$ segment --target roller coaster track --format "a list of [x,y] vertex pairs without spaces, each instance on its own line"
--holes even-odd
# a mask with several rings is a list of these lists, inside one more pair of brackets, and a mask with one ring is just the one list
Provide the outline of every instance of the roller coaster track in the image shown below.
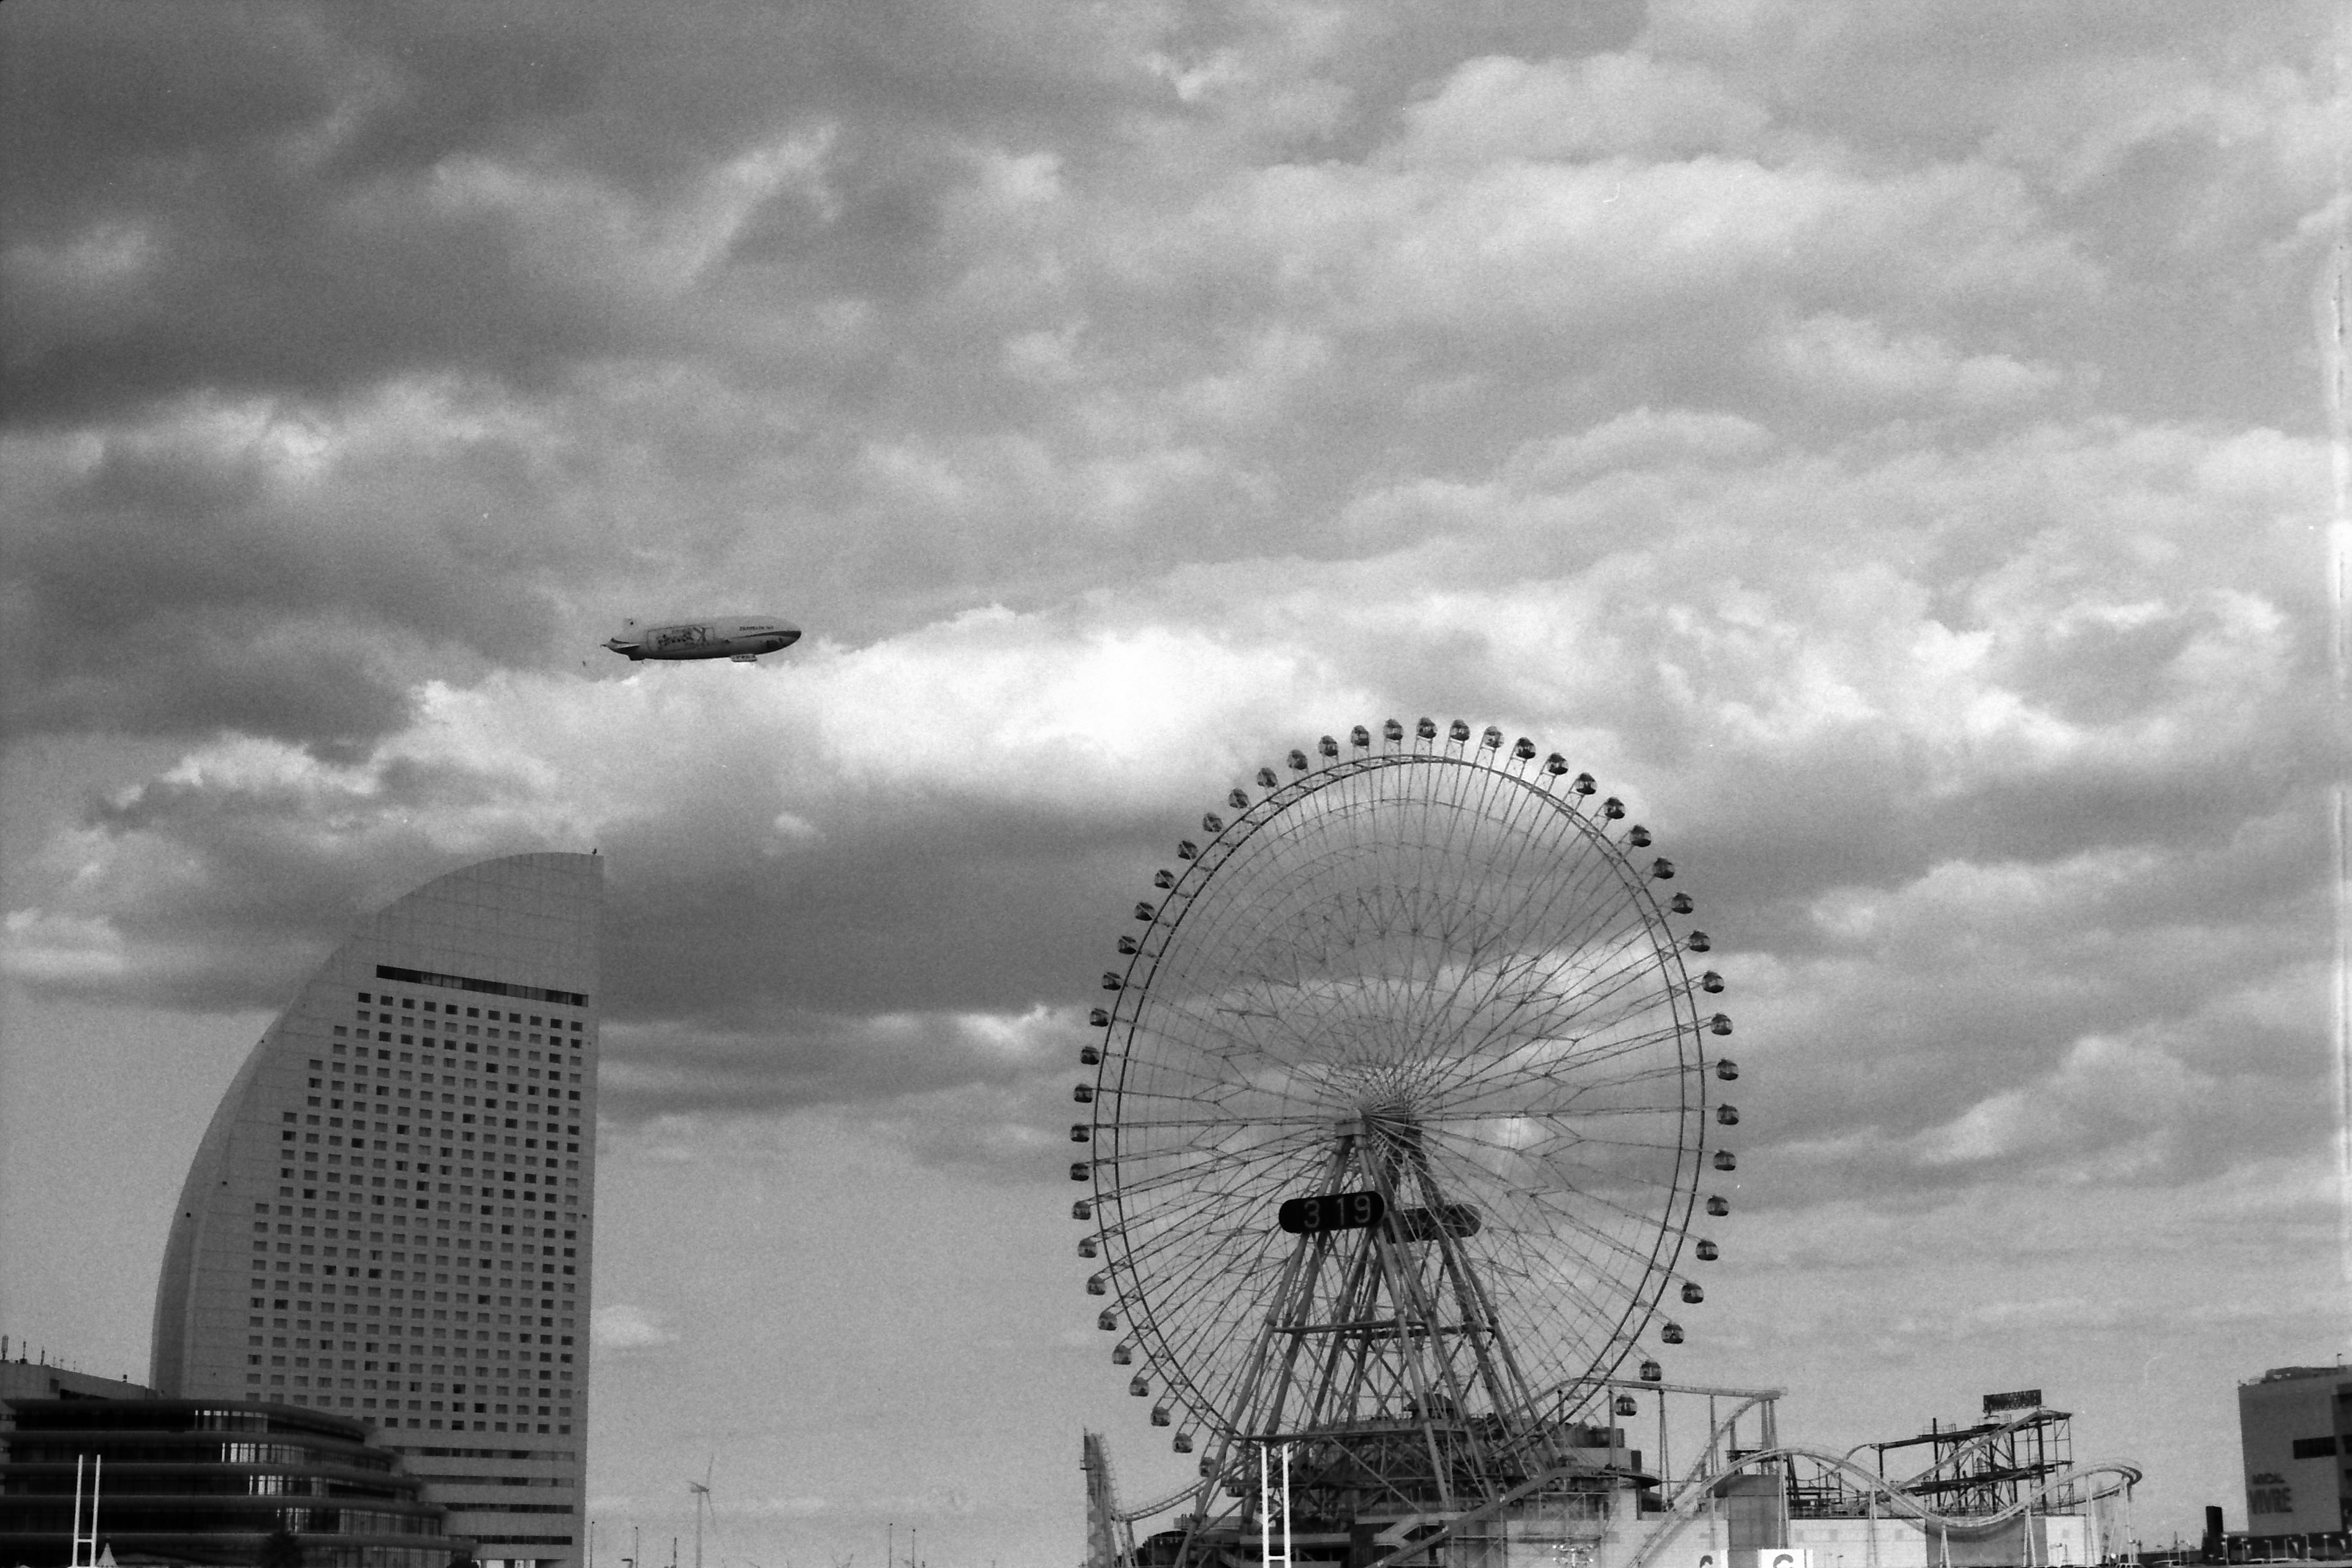
[[[1926,1483],[1958,1478],[1961,1464],[1991,1447],[1999,1440],[2043,1419],[2045,1413],[2038,1409],[2022,1412],[1958,1446],[1925,1471],[1902,1482],[1903,1489],[1915,1492],[1926,1489]],[[1864,1444],[1847,1451],[1847,1460],[1875,1445]]]
[[1195,1496],[1200,1491],[1200,1482],[1194,1481],[1168,1495],[1139,1507],[1119,1511],[1114,1517],[1121,1523],[1131,1524],[1155,1516]]
[[[1874,1511],[1883,1499],[1888,1515],[1912,1520],[1926,1528],[1973,1532],[1998,1524],[2042,1506],[2053,1493],[2067,1492],[2072,1502],[2095,1502],[2130,1489],[2144,1478],[2140,1466],[2126,1459],[2079,1466],[2049,1477],[2027,1489],[2007,1507],[1990,1512],[1948,1515],[1934,1510],[1905,1489],[1906,1483],[1889,1481],[1844,1456],[1804,1447],[1784,1447],[1746,1455],[1720,1470],[1688,1478],[1666,1507],[1664,1516],[1626,1568],[1643,1568],[1653,1553],[1669,1542],[1725,1477],[1740,1472],[1768,1469],[1790,1458],[1806,1458],[1856,1482]],[[2100,1482],[2085,1494],[2072,1494],[2072,1488],[2098,1479]]]
[[[2116,1461],[2083,1466],[2049,1478],[2006,1508],[1995,1512],[1953,1516],[1937,1513],[1845,1457],[1809,1448],[1784,1446],[1747,1455],[1728,1466],[1688,1478],[1627,1568],[1643,1568],[1654,1553],[1669,1542],[1724,1478],[1743,1471],[1767,1469],[1794,1457],[1811,1460],[1860,1480],[1867,1492],[1887,1500],[1891,1513],[1943,1530],[1979,1531],[2032,1510],[2054,1492],[2100,1476],[2108,1479],[2078,1501],[2095,1501],[2136,1487],[2144,1473],[2135,1462]],[[1370,1568],[1395,1568],[1451,1537],[1464,1527],[1489,1521],[1556,1480],[1590,1472],[1570,1467],[1539,1477],[1476,1509],[1447,1520],[1437,1531],[1403,1543],[1371,1564]]]

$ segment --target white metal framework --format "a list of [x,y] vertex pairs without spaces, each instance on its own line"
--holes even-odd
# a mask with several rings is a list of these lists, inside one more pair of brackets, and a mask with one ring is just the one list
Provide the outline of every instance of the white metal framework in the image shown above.
[[[1215,1486],[1245,1497],[1248,1445],[1298,1444],[1302,1507],[1320,1516],[1477,1506],[1561,1467],[1560,1435],[1649,1331],[1677,1342],[1661,1300],[1702,1299],[1684,1263],[1710,1124],[1736,1122],[1736,1110],[1708,1103],[1705,1043],[1731,1027],[1707,999],[1723,983],[1684,963],[1707,937],[1669,919],[1693,910],[1644,831],[1558,755],[1425,720],[1297,752],[1208,816],[1139,905],[1084,1058],[1097,1070],[1073,1092],[1093,1109],[1072,1138],[1091,1145],[1071,1171],[1093,1189],[1073,1210],[1093,1225],[1078,1249],[1103,1261],[1089,1281],[1118,1362],[1181,1452],[1202,1442],[1202,1512]],[[1275,1222],[1286,1198],[1377,1192],[1387,1217],[1370,1226],[1287,1235]]]

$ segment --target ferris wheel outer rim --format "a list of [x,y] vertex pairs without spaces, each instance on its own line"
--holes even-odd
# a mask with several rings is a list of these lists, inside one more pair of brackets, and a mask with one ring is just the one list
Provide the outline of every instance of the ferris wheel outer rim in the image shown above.
[[1688,935],[1675,935],[1652,887],[1602,819],[1587,814],[1551,788],[1559,773],[1508,747],[1480,744],[1475,753],[1458,738],[1433,746],[1425,737],[1408,746],[1357,747],[1353,756],[1332,755],[1273,784],[1218,828],[1150,900],[1145,929],[1118,979],[1100,1044],[1088,1140],[1092,1216],[1104,1249],[1099,1277],[1114,1289],[1118,1332],[1161,1383],[1168,1402],[1178,1404],[1223,1450],[1234,1439],[1176,1356],[1151,1348],[1170,1344],[1145,1284],[1103,1224],[1106,1209],[1124,1215],[1117,1175],[1119,1155],[1102,1156],[1106,1131],[1116,1152],[1118,1121],[1105,1108],[1124,1103],[1123,1089],[1108,1081],[1115,1068],[1123,1079],[1142,1002],[1193,902],[1238,850],[1298,803],[1342,781],[1383,769],[1433,764],[1474,770],[1517,789],[1568,821],[1601,856],[1651,938],[1652,956],[1667,973],[1664,990],[1676,1034],[1692,1047],[1680,1116],[1691,1132],[1679,1142],[1667,1210],[1659,1215],[1643,1280],[1608,1333],[1608,1347],[1591,1364],[1537,1389],[1535,1403],[1551,1405],[1572,1394],[1579,1408],[1615,1375],[1659,1315],[1666,1291],[1678,1282],[1691,1284],[1681,1268],[1706,1165],[1708,1095],[1705,1031],[1684,955]]

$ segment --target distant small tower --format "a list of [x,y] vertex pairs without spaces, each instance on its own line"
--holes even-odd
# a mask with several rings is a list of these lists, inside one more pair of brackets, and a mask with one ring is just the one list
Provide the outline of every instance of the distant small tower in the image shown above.
[[1081,1467],[1086,1475],[1087,1533],[1087,1568],[1127,1568],[1135,1559],[1135,1545],[1131,1523],[1119,1517],[1109,1464],[1100,1433],[1084,1431]]

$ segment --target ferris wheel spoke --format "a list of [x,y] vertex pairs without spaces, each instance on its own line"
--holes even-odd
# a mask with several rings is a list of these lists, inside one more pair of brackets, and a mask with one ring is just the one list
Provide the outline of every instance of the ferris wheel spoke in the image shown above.
[[[1548,1208],[1571,1195],[1580,1204],[1605,1208],[1640,1225],[1654,1225],[1655,1216],[1646,1208],[1634,1208],[1611,1197],[1597,1185],[1578,1186],[1563,1183],[1552,1187],[1519,1189],[1523,1200],[1533,1206]],[[1571,1148],[1547,1152],[1544,1163],[1559,1173],[1580,1169],[1620,1185],[1625,1183],[1624,1172],[1617,1168],[1594,1165]],[[1661,1154],[1680,1147],[1660,1141],[1633,1146]],[[1655,1181],[1633,1184],[1653,1190],[1674,1190],[1673,1183]]]
[[1548,970],[1531,969],[1522,1001],[1499,1013],[1486,1039],[1507,1026],[1539,1034],[1555,1033],[1576,1022],[1586,1021],[1588,1028],[1606,1026],[1612,1015],[1602,1010],[1604,1004],[1620,1003],[1619,1013],[1657,1005],[1660,999],[1650,990],[1637,990],[1621,1001],[1621,994],[1655,969],[1655,953],[1638,949],[1634,944],[1644,932],[1635,926],[1610,956],[1613,962],[1606,968],[1588,968],[1573,993],[1562,994],[1560,973],[1568,960],[1558,961]]
[[[1558,1107],[1551,1098],[1528,1099],[1542,1089],[1574,1091],[1582,1087],[1601,1087],[1670,1076],[1679,1079],[1686,1069],[1678,1049],[1669,1056],[1665,1047],[1679,1041],[1680,1029],[1666,1026],[1645,1034],[1610,1040],[1546,1038],[1528,1042],[1508,1055],[1497,1054],[1480,1066],[1465,1069],[1446,1085],[1443,1093],[1431,1093],[1432,1114],[1493,1113],[1495,1101],[1518,1105],[1522,1114],[1538,1114]],[[1549,1061],[1534,1054],[1541,1045],[1553,1047]]]
[[[1187,1118],[1121,1118],[1121,1134],[1198,1128],[1228,1129],[1236,1124],[1230,1119],[1202,1116]],[[1243,1124],[1252,1129],[1312,1127],[1328,1131],[1331,1119],[1327,1116],[1298,1115],[1277,1117],[1260,1114],[1252,1116]]]
[[1604,1004],[1619,1003],[1623,993],[1633,988],[1632,1005],[1651,1005],[1670,1002],[1684,991],[1674,984],[1656,947],[1641,940],[1648,934],[1636,926],[1606,954],[1607,963],[1590,965],[1577,978],[1574,998],[1557,998],[1557,988],[1566,983],[1564,961],[1535,974],[1529,994],[1545,999],[1539,1016],[1580,1016],[1594,1013],[1605,1018]]
[[[1672,1058],[1679,1068],[1683,1055],[1679,1043],[1686,1031],[1683,1021],[1672,1014],[1638,1032],[1611,1034],[1611,1030],[1657,1009],[1654,1005],[1638,1009],[1627,1008],[1615,1016],[1599,1019],[1538,1016],[1520,1020],[1530,1035],[1507,1051],[1465,1052],[1464,1061],[1475,1064],[1484,1054],[1491,1066],[1476,1070],[1465,1068],[1448,1088],[1457,1091],[1467,1089],[1492,1072],[1510,1077],[1524,1074],[1538,1076],[1563,1067],[1587,1069],[1632,1051],[1656,1049],[1673,1044],[1675,1047]],[[1537,1068],[1535,1052],[1550,1046],[1555,1050],[1554,1069]],[[1584,1032],[1571,1036],[1569,1028],[1581,1023]]]
[[[1181,1163],[1162,1152],[1146,1152],[1132,1163],[1152,1162],[1163,1167],[1139,1179],[1128,1180],[1121,1170],[1115,1191],[1123,1197],[1154,1191],[1164,1185],[1199,1180],[1220,1172],[1255,1163],[1266,1158],[1286,1142],[1304,1142],[1310,1134],[1304,1129],[1236,1151],[1212,1151],[1207,1157]],[[1122,1166],[1130,1162],[1123,1154],[1114,1154],[1113,1163]]]

